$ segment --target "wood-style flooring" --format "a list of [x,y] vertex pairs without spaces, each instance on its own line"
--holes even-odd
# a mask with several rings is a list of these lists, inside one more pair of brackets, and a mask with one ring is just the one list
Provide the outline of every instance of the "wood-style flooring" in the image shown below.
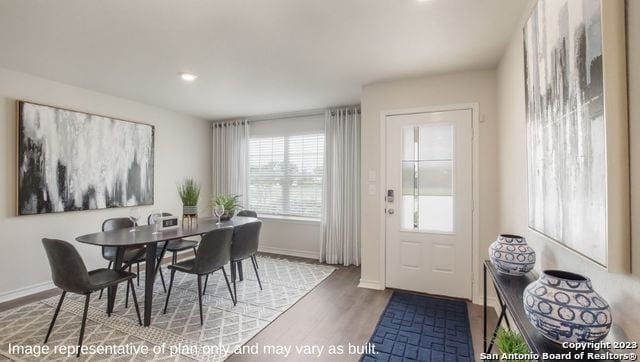
[[[287,361],[329,360],[336,361],[357,361],[360,356],[345,354],[328,358],[326,352],[330,345],[340,345],[347,349],[349,344],[361,346],[367,343],[393,291],[358,288],[361,268],[337,266],[337,270],[319,285],[249,341],[247,346],[258,345],[260,349],[264,345],[325,346],[323,357],[319,359],[293,353],[288,356]],[[476,361],[482,349],[482,307],[467,302]],[[58,294],[55,289],[0,304],[0,312]],[[284,360],[285,357],[243,354],[230,356],[227,361],[273,361]],[[490,309],[489,327],[495,325],[496,314]],[[309,260],[297,258],[291,260]]]

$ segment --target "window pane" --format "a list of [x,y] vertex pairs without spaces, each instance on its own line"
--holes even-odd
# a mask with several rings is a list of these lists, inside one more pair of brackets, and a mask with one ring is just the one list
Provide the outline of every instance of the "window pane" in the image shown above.
[[453,125],[450,123],[437,123],[439,124],[424,125],[419,127],[419,141],[418,146],[419,150],[417,159],[422,160],[451,160],[453,151]]
[[419,214],[418,221],[418,225],[417,229],[424,230],[446,232],[453,232],[453,196],[420,196],[418,203]]
[[324,146],[324,134],[305,134],[278,137],[254,138],[250,140],[249,208],[261,213],[319,218],[321,209]]
[[419,171],[418,178],[419,196],[435,196],[439,195],[452,196],[452,161],[417,161]]
[[403,160],[416,160],[415,153],[415,149],[416,145],[414,139],[414,135],[415,127],[404,127],[403,130]]
[[421,230],[439,232],[453,232],[453,201],[454,203],[453,174],[453,124],[448,123],[444,124],[437,124],[405,127],[403,131],[402,192],[400,200],[401,204],[401,225],[405,229]]

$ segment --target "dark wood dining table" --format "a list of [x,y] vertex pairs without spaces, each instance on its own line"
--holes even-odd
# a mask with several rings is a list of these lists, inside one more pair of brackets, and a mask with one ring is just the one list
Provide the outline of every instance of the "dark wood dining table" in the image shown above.
[[[117,247],[117,251],[114,265],[115,269],[123,269],[124,248],[132,246],[146,246],[145,267],[145,284],[144,317],[143,322],[144,326],[149,326],[151,321],[154,283],[158,265],[156,265],[157,251],[157,243],[202,235],[219,228],[226,227],[234,227],[258,220],[257,218],[236,216],[228,220],[217,224],[217,219],[209,218],[202,218],[191,225],[184,225],[177,228],[163,231],[156,231],[156,225],[145,225],[137,226],[135,231],[131,231],[131,228],[120,229],[83,235],[76,238],[78,242],[104,247]],[[114,287],[109,294],[108,305],[109,313],[113,310],[116,292]]]

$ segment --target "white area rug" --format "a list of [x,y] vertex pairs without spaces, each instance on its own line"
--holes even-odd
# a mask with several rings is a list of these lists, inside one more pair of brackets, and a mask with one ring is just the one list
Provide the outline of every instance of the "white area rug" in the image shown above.
[[[204,326],[200,326],[197,290],[197,281],[195,276],[177,272],[166,316],[162,312],[166,296],[163,290],[159,276],[156,280],[151,327],[142,327],[138,325],[135,309],[130,300],[129,309],[124,309],[125,285],[119,287],[114,314],[108,319],[106,313],[106,298],[98,299],[98,293],[92,294],[83,344],[89,348],[106,347],[112,350],[82,356],[81,360],[94,361],[115,360],[122,361],[141,360],[184,361],[188,360],[209,361],[222,361],[264,328],[332,273],[335,269],[329,266],[287,260],[275,257],[258,256],[259,271],[264,290],[260,290],[250,262],[244,261],[244,281],[237,283],[238,304],[233,306],[222,273],[217,272],[210,276],[203,303]],[[68,293],[47,346],[51,349],[45,354],[37,355],[37,351],[11,350],[11,346],[40,348],[60,296],[54,297],[0,313],[0,360],[65,360],[68,356],[59,348],[55,351],[56,346],[76,346],[78,337],[85,297]],[[144,287],[141,275],[141,285],[136,289],[142,314],[144,302]],[[114,346],[125,347],[129,350],[114,351]],[[169,274],[165,269],[164,273],[168,288]],[[138,354],[128,354],[135,348]]]

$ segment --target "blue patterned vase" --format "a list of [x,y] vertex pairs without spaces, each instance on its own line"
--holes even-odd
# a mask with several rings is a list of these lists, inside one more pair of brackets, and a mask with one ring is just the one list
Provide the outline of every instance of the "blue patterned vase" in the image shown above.
[[580,275],[568,272],[553,270],[547,270],[542,272],[538,280],[528,285],[523,294],[524,309],[529,321],[547,338],[555,342],[596,342],[605,338],[609,332],[612,322],[612,318],[608,303],[598,294],[594,291],[590,280]]
[[535,264],[536,258],[535,250],[528,246],[524,237],[518,235],[504,234],[500,234],[497,239],[489,246],[489,255],[492,263],[500,273],[511,275],[520,276],[525,274],[532,270]]

